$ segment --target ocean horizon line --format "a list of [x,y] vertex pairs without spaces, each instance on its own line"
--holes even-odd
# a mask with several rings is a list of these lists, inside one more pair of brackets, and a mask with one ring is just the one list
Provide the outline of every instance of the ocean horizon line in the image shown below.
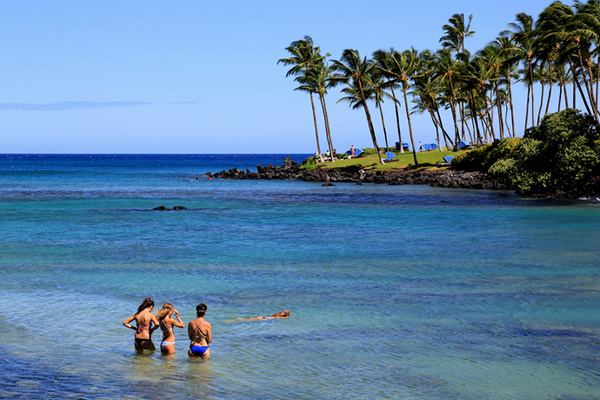
[[60,156],[104,156],[108,155],[112,156],[117,155],[156,155],[193,156],[199,155],[202,156],[207,156],[218,155],[222,156],[231,155],[311,155],[311,152],[284,153],[280,152],[266,153],[248,153],[244,152],[226,153],[122,153],[117,153],[0,153],[0,156],[13,156],[36,155],[40,155],[45,156],[49,155]]

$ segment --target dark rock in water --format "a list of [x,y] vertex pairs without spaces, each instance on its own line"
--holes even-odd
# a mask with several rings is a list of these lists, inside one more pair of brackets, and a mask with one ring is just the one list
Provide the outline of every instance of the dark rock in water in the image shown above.
[[183,206],[177,206],[173,207],[173,210],[187,210],[187,208]]
[[159,206],[152,209],[155,210],[160,210],[158,211],[168,210],[168,208],[164,206]]
[[303,173],[300,179],[304,181],[315,182],[329,182],[331,178],[330,177],[328,173],[328,172],[321,168],[315,168],[317,169],[303,171]]
[[330,182],[325,182],[327,183],[322,184],[322,186],[336,186],[335,184]]
[[205,174],[205,176],[210,177],[226,179],[300,179],[302,174],[300,170],[300,165],[296,162],[292,161],[290,157],[286,157],[282,166],[275,166],[269,165],[265,166],[257,165],[257,172],[252,172],[248,169],[245,171],[240,171],[239,169],[235,168],[225,171],[226,170],[214,174],[210,173]]

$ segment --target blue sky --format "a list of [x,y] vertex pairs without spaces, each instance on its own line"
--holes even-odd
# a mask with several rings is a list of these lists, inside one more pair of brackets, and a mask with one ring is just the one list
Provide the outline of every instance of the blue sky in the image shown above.
[[[297,86],[292,78],[285,78],[287,68],[276,61],[286,56],[285,47],[308,34],[323,51],[338,59],[346,48],[357,49],[364,57],[379,49],[438,49],[443,26],[454,13],[473,14],[472,30],[477,31],[467,42],[467,48],[474,52],[493,40],[520,11],[536,16],[551,2],[538,0],[493,2],[472,0],[438,1],[371,0],[367,1],[223,1],[215,2],[187,1],[157,1],[5,0],[0,3],[0,49],[3,60],[0,76],[0,153],[311,153],[316,150],[309,95],[292,90]],[[335,88],[327,97],[328,108],[334,146],[342,152],[353,144],[358,147],[372,146],[363,111],[350,109],[346,103],[336,103],[340,96]],[[435,133],[428,116],[414,116],[415,141],[433,142]],[[391,143],[396,141],[392,103],[389,99],[384,107]],[[381,145],[383,138],[380,120],[375,120],[375,126]],[[517,112],[517,123],[521,127],[525,112]],[[524,91],[519,85],[521,105],[524,109]],[[322,147],[325,151],[324,130],[321,124]]]

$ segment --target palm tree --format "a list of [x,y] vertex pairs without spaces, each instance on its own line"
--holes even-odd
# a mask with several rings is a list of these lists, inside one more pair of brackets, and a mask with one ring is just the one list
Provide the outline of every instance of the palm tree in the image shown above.
[[386,152],[389,147],[387,133],[382,105],[384,101],[385,96],[392,96],[384,91],[391,85],[391,81],[385,81],[382,72],[377,68],[373,68],[370,73],[370,79],[372,86],[372,90],[374,97],[376,108],[378,108],[380,112],[385,143],[386,147]]
[[449,20],[449,24],[445,24],[443,28],[445,35],[441,37],[440,42],[443,48],[446,48],[456,52],[456,53],[465,52],[465,38],[474,34],[475,32],[470,30],[470,26],[473,16],[474,15],[469,15],[469,20],[465,27],[465,18],[464,14],[454,14]]
[[512,90],[512,79],[518,77],[515,72],[519,59],[517,53],[518,49],[516,45],[510,41],[507,37],[500,36],[491,44],[499,48],[501,60],[501,68],[500,70],[503,75],[502,83],[506,86],[508,95],[508,101],[510,110],[512,131],[514,137],[516,133],[515,129],[514,114]]
[[[600,6],[597,1],[591,0],[586,3],[576,2],[574,6],[576,13],[570,20],[566,32],[566,36],[572,39],[575,43],[582,77],[589,97],[589,101],[597,121],[600,121],[599,116],[598,107],[597,92],[594,96],[594,86],[593,84],[596,80],[593,75],[594,62],[593,61],[594,53],[598,53],[598,44],[600,41]],[[594,43],[596,47],[593,49],[591,48]]]
[[399,112],[398,107],[401,105],[395,94],[394,88],[398,85],[393,74],[386,73],[386,70],[390,70],[392,63],[391,59],[393,50],[392,48],[388,51],[382,50],[378,50],[373,53],[373,59],[376,61],[378,68],[388,81],[394,103],[396,122],[399,142],[400,144],[400,153],[403,154],[404,152],[404,148],[402,145],[402,137],[400,125]]
[[[304,39],[292,42],[286,49],[290,54],[290,57],[279,59],[277,64],[281,63],[285,65],[292,65],[293,67],[287,72],[286,77],[294,75],[301,75],[306,74],[315,64],[322,63],[324,59],[329,56],[329,53],[324,56],[320,54],[320,47],[314,47],[313,39],[309,36],[305,36]],[[321,152],[319,140],[317,120],[313,96],[313,92],[309,91],[314,122],[317,148],[318,153],[322,160]]]
[[500,138],[504,139],[504,124],[502,112],[502,102],[499,94],[500,86],[500,82],[503,77],[501,71],[503,59],[503,55],[500,48],[492,43],[485,47],[479,52],[489,72],[489,79],[494,93],[498,114],[498,125]]
[[439,108],[438,101],[439,93],[437,93],[437,85],[433,82],[429,76],[424,75],[420,75],[415,77],[411,94],[413,98],[412,102],[416,105],[412,109],[418,113],[423,113],[426,109],[429,113],[432,121],[436,130],[437,141],[439,150],[442,151],[442,147],[440,139],[439,131],[441,128],[446,148],[450,148],[448,141],[450,139],[450,144],[452,142],[445,131],[442,121],[435,115]]
[[456,99],[455,77],[460,67],[460,63],[454,60],[451,55],[450,50],[446,49],[441,49],[436,52],[434,56],[434,76],[440,86],[443,90],[453,117],[455,136],[455,150],[458,150],[457,146],[460,139],[456,109],[457,97]]
[[340,60],[332,60],[333,66],[338,73],[332,78],[344,83],[349,87],[353,87],[357,89],[362,103],[361,104],[365,112],[366,117],[372,141],[379,158],[380,163],[383,164],[383,161],[379,149],[371,117],[367,103],[367,98],[365,94],[365,88],[372,86],[370,79],[370,71],[377,66],[373,60],[367,60],[367,57],[361,58],[358,50],[349,49],[345,49]]
[[410,50],[406,50],[401,53],[397,51],[393,51],[388,61],[389,62],[388,69],[384,69],[384,73],[395,78],[393,79],[400,84],[403,94],[405,104],[407,120],[409,127],[409,132],[413,149],[413,158],[416,166],[419,166],[416,154],[416,150],[410,115],[410,111],[408,107],[408,101],[407,94],[410,87],[410,81],[415,75],[419,68],[421,60],[417,51],[413,48]]
[[[528,92],[531,97],[531,118],[532,126],[535,126],[534,108],[534,89],[533,84],[534,80],[533,73],[533,68],[535,45],[534,19],[530,15],[523,13],[516,14],[516,22],[510,23],[507,26],[512,29],[501,32],[503,36],[509,35],[512,42],[516,44],[521,57],[525,64],[529,75],[527,82],[528,82]],[[527,121],[525,121],[525,129],[527,129]],[[528,98],[528,106],[529,104],[529,96]]]
[[[442,132],[446,148],[450,149],[448,142],[453,146],[452,140],[445,130],[442,119],[440,115],[439,110],[441,103],[441,88],[437,81],[433,79],[434,58],[429,49],[419,53],[420,62],[417,71],[413,74],[412,81],[412,91],[410,92],[416,105],[414,109],[418,112],[423,105],[428,110],[437,132],[437,126],[439,126]],[[438,147],[442,147],[438,139]]]
[[[333,144],[325,99],[325,95],[330,87],[333,87],[338,83],[332,79],[333,69],[330,65],[321,62],[316,64],[305,74],[296,78],[296,81],[300,82],[302,85],[295,90],[300,90],[318,94],[322,109],[327,140],[330,154],[334,155],[334,148]],[[332,156],[332,162],[335,161]]]
[[[465,38],[471,36],[476,32],[470,30],[470,27],[473,15],[469,16],[468,24],[466,23],[464,14],[454,14],[443,27],[444,35],[440,39],[442,47],[456,53],[455,56],[458,59],[461,53],[468,53],[465,48]],[[455,98],[460,115],[462,137],[465,141],[465,118],[464,105],[469,101],[466,96],[462,95],[463,90],[461,90],[462,83],[462,79],[457,75],[454,80]]]

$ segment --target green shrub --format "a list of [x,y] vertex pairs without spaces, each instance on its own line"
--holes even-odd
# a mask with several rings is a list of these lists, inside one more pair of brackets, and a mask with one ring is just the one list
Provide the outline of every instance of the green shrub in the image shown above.
[[451,164],[451,168],[454,169],[469,171],[482,171],[487,170],[485,163],[489,149],[492,146],[488,144],[483,146],[473,149],[467,152],[457,156],[452,159]]
[[490,177],[506,185],[507,187],[538,194],[576,191],[581,188],[595,176],[600,175],[600,127],[593,117],[575,110],[569,109],[561,112],[545,116],[539,126],[528,130],[521,141],[506,153],[513,153],[505,162],[501,160],[494,163],[489,170]]
[[377,153],[377,151],[373,148],[368,148],[368,147],[363,149],[365,157],[367,155],[376,155]]

